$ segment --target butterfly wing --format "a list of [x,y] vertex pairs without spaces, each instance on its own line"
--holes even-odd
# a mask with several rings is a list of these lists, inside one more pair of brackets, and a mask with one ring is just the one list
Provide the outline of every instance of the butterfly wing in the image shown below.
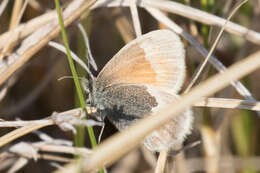
[[148,84],[171,93],[176,93],[179,91],[184,79],[185,73],[184,50],[183,45],[180,39],[174,32],[167,30],[157,30],[144,35],[136,39],[129,43],[118,52],[106,65],[97,77],[97,82],[104,87],[108,87],[114,84],[118,84],[122,83],[129,84]]
[[[100,101],[98,105],[104,106],[104,109],[99,109],[101,114],[107,117],[120,131],[126,128],[130,125],[146,115],[159,109],[165,106],[174,101],[178,101],[179,97],[177,95],[168,93],[150,85],[135,85],[119,84],[106,88],[98,100]],[[153,151],[158,151],[168,149],[174,147],[175,145],[183,142],[185,136],[190,132],[192,121],[192,114],[189,109],[179,115],[174,117],[174,119],[161,128],[153,132],[144,139],[144,143],[147,148]]]
[[[106,116],[120,131],[146,115],[164,106],[173,101],[177,101],[179,97],[175,94],[179,91],[184,79],[185,73],[184,50],[183,45],[179,37],[174,33],[168,30],[160,30],[151,32],[140,37],[129,43],[116,54],[105,66],[98,76],[93,86],[93,102],[103,116]],[[155,131],[144,139],[144,143],[151,151],[158,151],[172,147],[177,143],[181,143],[190,130],[192,119],[191,111],[187,110],[173,119],[163,127]]]

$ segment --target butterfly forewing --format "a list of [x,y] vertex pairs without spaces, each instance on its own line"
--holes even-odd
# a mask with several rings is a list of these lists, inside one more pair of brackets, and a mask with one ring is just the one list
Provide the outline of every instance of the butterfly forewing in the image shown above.
[[100,73],[97,78],[98,81],[101,82],[104,87],[108,87],[114,84],[124,83],[127,84],[145,84],[152,85],[171,93],[177,93],[182,85],[185,74],[184,49],[180,39],[176,34],[168,30],[160,30],[158,31],[154,31],[144,35],[129,43],[116,54],[106,65]]

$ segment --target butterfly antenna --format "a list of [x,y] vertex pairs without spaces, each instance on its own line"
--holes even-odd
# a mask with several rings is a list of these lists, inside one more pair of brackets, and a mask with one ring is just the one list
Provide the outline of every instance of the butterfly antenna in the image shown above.
[[[76,61],[79,65],[85,69],[91,78],[92,80],[94,77],[92,73],[85,63],[72,51],[71,50],[71,55],[73,60]],[[52,47],[53,47],[62,52],[66,54],[66,50],[64,46],[56,42],[51,41],[47,44]]]
[[[87,59],[88,66],[89,70],[91,65],[96,72],[97,70],[98,69],[95,61],[92,55],[91,51],[88,37],[87,33],[84,28],[82,24],[80,23],[77,24],[77,25],[83,37],[87,50],[86,59],[87,57]],[[93,78],[89,78],[88,76],[88,85],[90,92],[92,92],[93,84]],[[89,97],[90,105],[93,105],[91,97],[91,94],[89,94]]]

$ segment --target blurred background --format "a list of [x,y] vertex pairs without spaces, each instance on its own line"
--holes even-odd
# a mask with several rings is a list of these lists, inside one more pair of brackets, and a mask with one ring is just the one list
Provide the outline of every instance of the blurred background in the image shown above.
[[[197,108],[193,108],[195,120],[194,129],[185,142],[184,146],[201,139],[202,144],[186,150],[177,156],[169,158],[168,170],[179,172],[190,171],[183,163],[193,162],[195,167],[205,159],[217,154],[219,158],[219,167],[217,172],[260,172],[252,169],[240,169],[238,164],[234,164],[237,158],[257,158],[260,152],[260,138],[259,134],[260,120],[256,112],[236,109]],[[79,106],[73,80],[69,79],[57,80],[64,76],[71,76],[66,55],[46,45],[27,63],[9,79],[10,85],[8,92],[0,104],[0,118],[6,120],[14,120],[18,118],[24,120],[35,120],[44,118],[55,112],[62,112]],[[98,71],[92,73],[96,75],[102,68],[126,43],[135,38],[129,8],[99,8],[82,17],[80,21],[84,26],[90,38],[90,47],[95,60],[98,66]],[[227,67],[258,50],[260,46],[247,41],[241,37],[224,32],[220,41],[214,53],[223,64]],[[141,146],[137,150],[133,151],[109,168],[109,172],[119,173],[136,172],[153,172],[155,162],[157,155],[149,152]],[[205,25],[180,16],[165,13],[174,21],[193,36],[205,47],[209,49],[215,39],[220,28]],[[252,0],[242,6],[234,16],[232,21],[260,33],[260,1]],[[232,9],[238,1],[232,0],[199,0],[184,0],[179,2],[208,12],[226,19]],[[53,0],[31,0],[28,4],[20,23],[25,23],[36,17],[45,13],[49,10],[56,8]],[[74,23],[67,30],[71,49],[86,62],[86,48],[81,34]],[[187,76],[183,90],[184,90],[201,61],[201,55],[183,39],[186,49]],[[256,100],[260,100],[260,69],[240,81],[249,89]],[[153,30],[165,28],[165,26],[159,23],[144,10],[139,8],[142,32],[146,33]],[[40,160],[32,161],[19,172],[49,172],[56,169],[47,161]],[[9,2],[0,19],[0,34],[4,33],[10,29],[10,24],[16,0]],[[48,127],[40,130],[55,138],[74,140],[73,133],[61,131],[58,127]],[[226,88],[211,97],[244,99],[231,86]],[[196,84],[205,80],[218,72],[211,65],[207,65]],[[118,130],[106,120],[106,125],[102,140],[114,134]],[[40,139],[33,134],[29,134],[15,141],[36,141]],[[77,69],[80,77],[85,77],[86,73],[78,65]],[[1,136],[13,129],[1,128],[0,132]],[[84,145],[90,148],[90,143],[86,132]],[[204,167],[203,169],[197,169],[197,172],[216,172]],[[94,127],[97,136],[100,131],[100,127]],[[66,6],[70,1],[62,0],[62,5]],[[60,35],[54,40],[63,43]],[[189,169],[196,170],[194,167]]]

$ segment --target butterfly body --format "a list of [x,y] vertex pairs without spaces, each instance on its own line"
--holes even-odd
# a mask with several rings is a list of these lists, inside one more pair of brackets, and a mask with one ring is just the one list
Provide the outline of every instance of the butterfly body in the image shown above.
[[[93,82],[91,96],[92,102],[102,117],[107,117],[119,130],[123,130],[130,126],[134,122],[174,101],[180,100],[177,94],[184,80],[185,72],[184,50],[183,46],[178,36],[169,30],[157,30],[144,35],[129,43],[116,54],[106,65]],[[153,151],[167,150],[182,142],[184,138],[190,131],[192,120],[192,115],[190,110],[181,114],[161,128],[153,132],[144,139],[144,143],[147,148]]]

